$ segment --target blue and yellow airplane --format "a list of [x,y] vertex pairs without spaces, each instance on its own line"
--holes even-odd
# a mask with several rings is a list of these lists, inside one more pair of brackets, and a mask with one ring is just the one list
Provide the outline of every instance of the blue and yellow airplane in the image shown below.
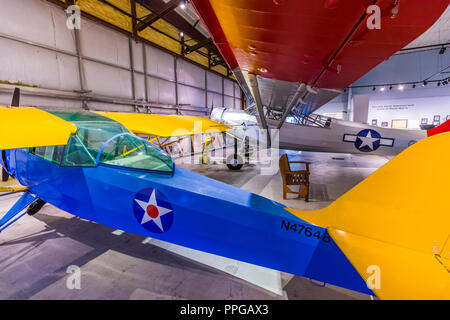
[[[387,299],[450,299],[450,217],[446,200],[448,194],[450,147],[450,133],[441,133],[414,144],[325,209],[307,212],[294,210],[273,201],[175,166],[170,156],[134,134],[164,135],[174,131],[193,134],[212,129],[224,132],[228,128],[211,120],[174,116],[157,116],[138,114],[46,111],[30,107],[0,107],[0,139],[1,165],[27,189],[18,201],[0,220],[0,232],[26,213],[35,214],[45,202],[79,217],[132,233],[286,272]],[[194,120],[203,121],[201,131],[194,124]]]

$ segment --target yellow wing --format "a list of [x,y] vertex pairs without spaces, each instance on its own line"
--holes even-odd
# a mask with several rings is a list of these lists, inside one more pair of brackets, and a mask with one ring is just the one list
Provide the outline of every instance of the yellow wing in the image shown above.
[[448,167],[450,156],[450,133],[443,133],[423,140],[411,146],[328,207],[318,211],[305,212],[287,209],[300,218],[311,223],[328,229],[331,236],[362,277],[367,281],[373,274],[372,266],[379,267],[380,287],[373,290],[378,297],[386,299],[450,299],[450,221],[449,206],[447,202],[450,173]]
[[206,133],[224,132],[230,129],[229,127],[221,123],[213,121],[207,118],[199,117],[171,115],[148,114],[130,113],[106,112],[96,112],[96,113],[114,120],[124,125],[127,129],[136,134],[152,135],[156,136],[165,137],[181,136]]
[[0,107],[0,150],[57,145],[65,145],[68,141],[70,135],[76,133],[77,128],[74,124],[59,118],[45,111],[35,108],[14,107],[10,108],[4,107]]

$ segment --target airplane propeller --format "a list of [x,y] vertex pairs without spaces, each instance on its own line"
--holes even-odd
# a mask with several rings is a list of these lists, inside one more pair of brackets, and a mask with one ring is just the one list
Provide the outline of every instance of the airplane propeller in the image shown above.
[[20,103],[20,88],[15,88],[13,95],[11,106],[14,107],[19,107]]
[[[12,99],[11,106],[14,107],[19,107],[20,103],[20,88],[15,88]],[[9,174],[6,169],[2,167],[2,180],[0,181],[4,182],[8,180],[9,176]],[[5,157],[4,152],[3,150],[2,152],[2,156]],[[4,161],[7,159],[3,159]]]

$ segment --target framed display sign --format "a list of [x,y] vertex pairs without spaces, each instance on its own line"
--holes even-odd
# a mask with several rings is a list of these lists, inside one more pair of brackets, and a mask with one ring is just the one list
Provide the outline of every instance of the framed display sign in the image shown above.
[[377,126],[378,121],[375,119],[373,121],[372,119],[372,124],[373,126]]
[[382,122],[381,126],[384,127],[388,127],[388,122]]
[[440,122],[441,118],[440,120],[440,115],[435,115],[433,118],[433,122]]
[[421,124],[424,125],[428,124],[428,118],[422,118],[421,120]]
[[397,120],[392,120],[392,128],[403,129],[403,128],[407,128],[408,124],[408,120],[406,119],[399,119]]

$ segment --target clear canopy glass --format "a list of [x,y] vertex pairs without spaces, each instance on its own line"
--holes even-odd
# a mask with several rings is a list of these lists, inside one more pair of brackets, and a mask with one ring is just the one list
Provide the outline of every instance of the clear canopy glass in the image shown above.
[[[59,165],[66,166],[81,166],[86,167],[95,166],[101,164],[138,169],[165,172],[173,172],[174,168],[174,164],[172,158],[166,153],[145,140],[138,137],[130,133],[127,129],[117,122],[111,121],[97,121],[100,119],[69,118],[77,125],[77,133],[71,136],[66,146],[57,146],[32,148],[31,153]],[[68,113],[63,116],[72,116]]]
[[119,134],[108,141],[101,147],[100,154],[97,158],[97,161],[104,164],[139,169],[155,171],[172,172],[174,164],[172,159],[169,155],[142,139],[128,133]]

